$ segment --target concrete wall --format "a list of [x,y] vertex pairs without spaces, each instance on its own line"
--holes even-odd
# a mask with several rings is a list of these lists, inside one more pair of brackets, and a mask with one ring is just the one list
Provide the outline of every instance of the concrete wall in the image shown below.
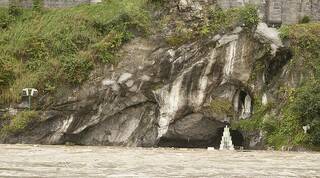
[[50,8],[54,8],[71,7],[76,6],[80,4],[86,3],[90,3],[90,0],[45,0],[44,3],[44,7]]
[[4,6],[8,6],[9,0],[0,0],[0,7]]
[[304,16],[309,16],[312,20],[316,21],[320,21],[320,0],[217,0],[218,4],[224,9],[241,6],[246,5],[244,4],[249,3],[257,5],[260,9],[261,16],[270,24],[288,24],[297,23]]

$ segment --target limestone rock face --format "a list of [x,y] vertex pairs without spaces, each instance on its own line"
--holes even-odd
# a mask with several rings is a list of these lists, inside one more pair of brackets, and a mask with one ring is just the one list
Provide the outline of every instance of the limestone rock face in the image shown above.
[[[9,135],[0,139],[0,143],[29,143],[58,144],[73,143],[83,145],[154,146],[206,147],[211,145],[219,146],[222,134],[221,130],[230,121],[240,119],[247,119],[251,116],[253,108],[253,94],[262,93],[263,85],[272,79],[276,72],[281,72],[285,64],[278,65],[258,74],[253,70],[256,62],[269,57],[271,62],[276,60],[281,50],[282,45],[275,30],[269,28],[264,24],[260,24],[254,34],[249,34],[239,27],[227,33],[193,41],[174,47],[167,45],[158,36],[147,38],[135,38],[123,47],[119,54],[121,61],[115,65],[100,66],[92,73],[89,81],[77,88],[63,90],[48,107],[41,112],[41,121],[29,126],[25,131],[14,135]],[[180,11],[190,8],[196,13],[201,12],[203,1],[182,0],[176,2]],[[271,89],[265,92],[262,99],[264,104],[272,100],[273,94]],[[221,102],[225,105],[231,105],[231,110],[219,110]],[[46,105],[46,99],[39,100],[39,105]],[[250,146],[254,147],[260,142],[256,142]]]
[[283,47],[283,46],[282,42],[279,36],[279,31],[278,33],[277,29],[268,27],[267,24],[263,23],[259,23],[256,30],[255,34],[257,38],[258,38],[262,41],[266,43],[270,43],[271,45],[272,51],[272,55],[276,55],[274,54],[276,53],[278,48]]
[[[218,128],[224,127],[224,117],[210,110],[210,103],[218,97],[231,103],[237,98],[236,109],[239,116],[245,111],[250,115],[251,109],[244,110],[245,107],[251,107],[251,101],[245,98],[250,98],[251,88],[246,88],[251,74],[251,66],[255,59],[255,54],[259,49],[260,43],[240,31],[235,34],[227,34],[218,39],[207,39],[217,45],[210,47],[204,46],[202,41],[198,41],[183,45],[177,48],[165,47],[158,48],[153,41],[139,38],[132,41],[123,48],[123,58],[117,66],[110,66],[100,70],[102,74],[99,78],[90,81],[77,90],[72,91],[71,97],[66,94],[65,98],[60,98],[56,104],[43,112],[42,121],[22,134],[6,138],[1,142],[6,143],[29,143],[62,144],[68,142],[86,145],[116,145],[139,146],[156,146],[161,139],[191,140],[203,144],[209,144],[215,136]],[[240,97],[239,91],[247,95],[244,99]]]

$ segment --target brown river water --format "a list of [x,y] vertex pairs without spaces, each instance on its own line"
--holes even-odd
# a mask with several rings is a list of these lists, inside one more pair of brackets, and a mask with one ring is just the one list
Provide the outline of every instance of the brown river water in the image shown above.
[[251,151],[238,152],[236,151],[208,151],[204,149],[182,149],[160,148],[134,148],[112,147],[47,146],[29,145],[0,145],[0,177],[107,177],[153,177],[157,178],[164,177],[320,177],[320,153],[294,152]]

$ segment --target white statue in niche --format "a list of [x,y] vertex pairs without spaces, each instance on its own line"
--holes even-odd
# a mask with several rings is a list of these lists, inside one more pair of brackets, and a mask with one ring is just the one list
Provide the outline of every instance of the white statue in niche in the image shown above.
[[250,117],[252,112],[252,100],[250,96],[250,95],[243,91],[238,91],[235,95],[235,96],[233,101],[234,111],[239,113],[239,118],[242,119],[246,119]]
[[262,105],[264,105],[264,106],[268,104],[268,98],[266,93],[264,93],[262,97]]
[[246,119],[250,117],[251,115],[251,106],[252,108],[251,103],[252,101],[250,96],[248,95],[246,95],[244,102],[242,106],[242,108],[240,116],[241,119]]

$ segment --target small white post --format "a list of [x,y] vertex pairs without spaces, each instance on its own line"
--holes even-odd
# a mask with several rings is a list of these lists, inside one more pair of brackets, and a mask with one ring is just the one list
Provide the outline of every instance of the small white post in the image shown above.
[[28,108],[31,109],[31,103],[32,105],[31,101],[31,98],[37,95],[38,94],[38,90],[33,88],[24,88],[22,91],[22,95],[25,96],[29,97],[28,98]]

